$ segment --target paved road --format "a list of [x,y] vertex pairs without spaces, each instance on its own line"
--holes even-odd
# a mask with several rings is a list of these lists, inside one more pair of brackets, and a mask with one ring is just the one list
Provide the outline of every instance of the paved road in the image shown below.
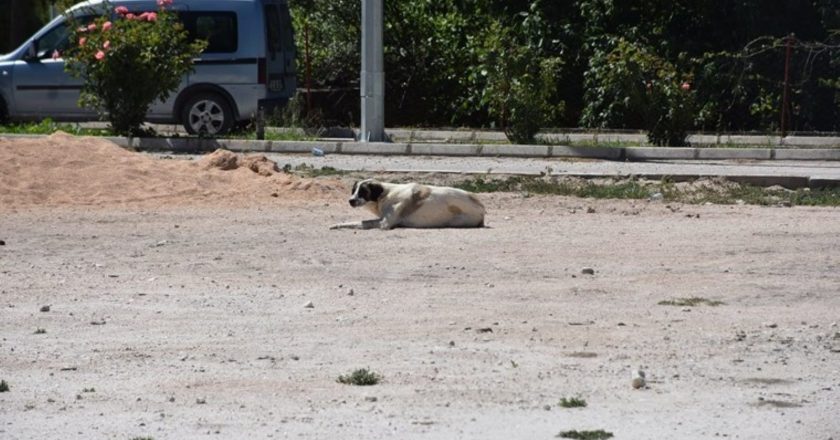
[[521,174],[532,175],[548,172],[553,175],[594,176],[625,176],[632,175],[655,178],[669,176],[675,179],[714,176],[724,176],[747,182],[762,184],[779,184],[787,186],[806,186],[809,180],[827,182],[832,186],[840,186],[840,162],[804,161],[684,161],[627,162],[592,160],[570,160],[535,158],[446,157],[384,156],[362,155],[327,155],[322,157],[294,154],[267,154],[281,166],[288,164],[294,166],[306,164],[319,168],[328,166],[341,170],[355,171],[432,172]]

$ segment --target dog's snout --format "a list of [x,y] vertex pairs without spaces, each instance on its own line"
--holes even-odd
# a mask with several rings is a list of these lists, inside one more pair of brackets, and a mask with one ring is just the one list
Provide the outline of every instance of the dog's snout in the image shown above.
[[351,198],[350,200],[349,198],[349,203],[351,206],[352,207],[356,207],[360,206],[365,202],[361,199],[357,198]]

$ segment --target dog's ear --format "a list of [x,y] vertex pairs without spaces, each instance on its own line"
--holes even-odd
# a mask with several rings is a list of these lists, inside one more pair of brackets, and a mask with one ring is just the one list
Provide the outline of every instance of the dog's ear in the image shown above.
[[377,201],[381,197],[384,192],[384,187],[380,183],[376,182],[371,182],[366,184],[369,194],[369,199],[367,200],[373,201]]
[[356,194],[357,189],[361,181],[355,181],[351,190],[351,195]]

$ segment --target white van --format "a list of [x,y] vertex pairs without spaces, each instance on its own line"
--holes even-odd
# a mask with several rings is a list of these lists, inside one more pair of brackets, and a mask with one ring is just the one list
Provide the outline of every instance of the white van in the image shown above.
[[[260,107],[270,111],[287,103],[296,91],[295,47],[293,30],[287,0],[176,0],[172,6],[184,24],[191,37],[207,40],[209,45],[195,62],[194,71],[184,76],[180,87],[166,101],[153,103],[147,115],[147,121],[182,124],[189,133],[215,135],[225,133],[237,124],[252,119]],[[18,121],[39,120],[48,117],[58,121],[87,121],[99,119],[96,111],[78,106],[82,82],[65,72],[63,58],[52,59],[53,52],[68,46],[69,30],[64,16],[59,16],[45,26],[13,52],[0,56],[0,117]],[[107,3],[111,7],[124,6],[134,13],[157,10],[156,0],[114,0]],[[103,9],[103,0],[91,0],[73,6],[67,13],[78,17],[91,10]]]

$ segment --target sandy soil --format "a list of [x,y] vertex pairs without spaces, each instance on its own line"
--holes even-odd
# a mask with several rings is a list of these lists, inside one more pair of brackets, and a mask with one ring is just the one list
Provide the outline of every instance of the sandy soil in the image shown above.
[[[366,215],[345,205],[347,181],[300,179],[273,172],[259,174],[246,165],[225,171],[207,161],[180,164],[130,153],[104,167],[100,160],[123,154],[103,145],[54,158],[56,147],[76,141],[51,137],[49,141],[0,141],[0,350],[0,377],[10,389],[0,394],[0,439],[260,438],[548,439],[565,430],[606,430],[619,439],[840,439],[840,213],[837,209],[666,205],[654,202],[598,201],[560,197],[526,197],[516,194],[481,195],[488,208],[488,228],[473,230],[328,231],[326,226]],[[384,376],[379,386],[358,387],[336,383],[337,376],[365,366]],[[725,303],[690,307],[658,305],[661,300],[696,296]],[[557,405],[561,397],[583,397],[587,408],[566,409]],[[648,386],[638,390],[631,387],[632,371],[644,369]],[[24,163],[21,148],[45,148]]]

